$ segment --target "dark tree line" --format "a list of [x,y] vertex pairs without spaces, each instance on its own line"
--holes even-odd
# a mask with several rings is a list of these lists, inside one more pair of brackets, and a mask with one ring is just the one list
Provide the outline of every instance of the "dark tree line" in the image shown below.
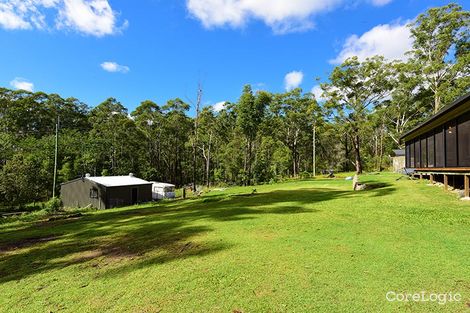
[[[439,8],[434,8],[421,15],[410,26],[415,42],[406,62],[388,61],[379,55],[362,61],[352,57],[333,70],[327,83],[322,85],[324,99],[317,101],[314,96],[299,89],[279,94],[262,91],[253,92],[251,86],[245,85],[237,103],[226,103],[223,110],[216,112],[210,107],[200,107],[201,91],[198,92],[195,116],[189,116],[190,105],[177,97],[161,105],[149,100],[141,102],[131,113],[117,99],[111,98],[92,108],[75,98],[63,98],[56,94],[34,93],[0,88],[0,206],[16,206],[48,199],[52,194],[54,166],[55,128],[59,120],[58,184],[85,175],[126,175],[131,172],[144,179],[168,182],[181,186],[186,184],[211,185],[233,184],[244,185],[272,182],[288,177],[301,177],[311,175],[314,163],[317,170],[328,169],[343,171],[384,170],[389,164],[389,155],[392,149],[401,147],[400,135],[470,89],[469,13],[456,5],[452,4]],[[314,146],[316,151],[316,162],[312,159]]]

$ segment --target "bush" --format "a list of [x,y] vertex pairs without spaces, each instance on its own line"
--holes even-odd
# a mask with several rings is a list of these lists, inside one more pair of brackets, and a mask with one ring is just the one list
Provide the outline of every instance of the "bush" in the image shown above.
[[62,207],[62,203],[60,199],[57,197],[53,197],[55,198],[51,198],[46,204],[46,211],[49,213],[55,213],[59,211]]

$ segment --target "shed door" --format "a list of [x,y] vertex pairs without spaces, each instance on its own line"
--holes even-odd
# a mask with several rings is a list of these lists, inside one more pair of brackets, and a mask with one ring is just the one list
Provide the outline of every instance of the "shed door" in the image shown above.
[[137,204],[138,200],[138,188],[132,188],[132,204]]

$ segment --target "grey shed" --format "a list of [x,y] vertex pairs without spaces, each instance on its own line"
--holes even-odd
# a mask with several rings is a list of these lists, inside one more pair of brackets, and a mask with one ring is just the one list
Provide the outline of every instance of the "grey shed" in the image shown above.
[[122,206],[130,205],[152,201],[152,183],[135,177],[131,174],[128,176],[116,176],[92,177],[87,174],[85,177],[80,178],[61,184],[61,199],[65,207],[82,207],[91,206],[100,209],[105,209]]

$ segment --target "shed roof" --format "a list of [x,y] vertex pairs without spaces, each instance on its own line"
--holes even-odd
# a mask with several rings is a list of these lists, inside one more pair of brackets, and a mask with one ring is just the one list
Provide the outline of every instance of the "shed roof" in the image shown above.
[[175,187],[175,185],[167,183],[157,182],[153,181],[151,182],[154,186],[163,187]]
[[393,150],[392,155],[393,156],[397,157],[401,156],[405,156],[405,150],[403,149],[395,149],[397,150]]
[[104,176],[100,177],[85,177],[85,179],[87,179],[96,183],[102,185],[106,187],[133,186],[138,185],[152,184],[151,183],[145,180],[136,177],[130,176]]
[[437,113],[429,118],[425,121],[409,131],[402,135],[400,139],[402,141],[407,141],[415,138],[431,130],[436,127],[441,125],[458,116],[470,110],[470,91],[468,93],[459,98],[452,103],[446,106]]

